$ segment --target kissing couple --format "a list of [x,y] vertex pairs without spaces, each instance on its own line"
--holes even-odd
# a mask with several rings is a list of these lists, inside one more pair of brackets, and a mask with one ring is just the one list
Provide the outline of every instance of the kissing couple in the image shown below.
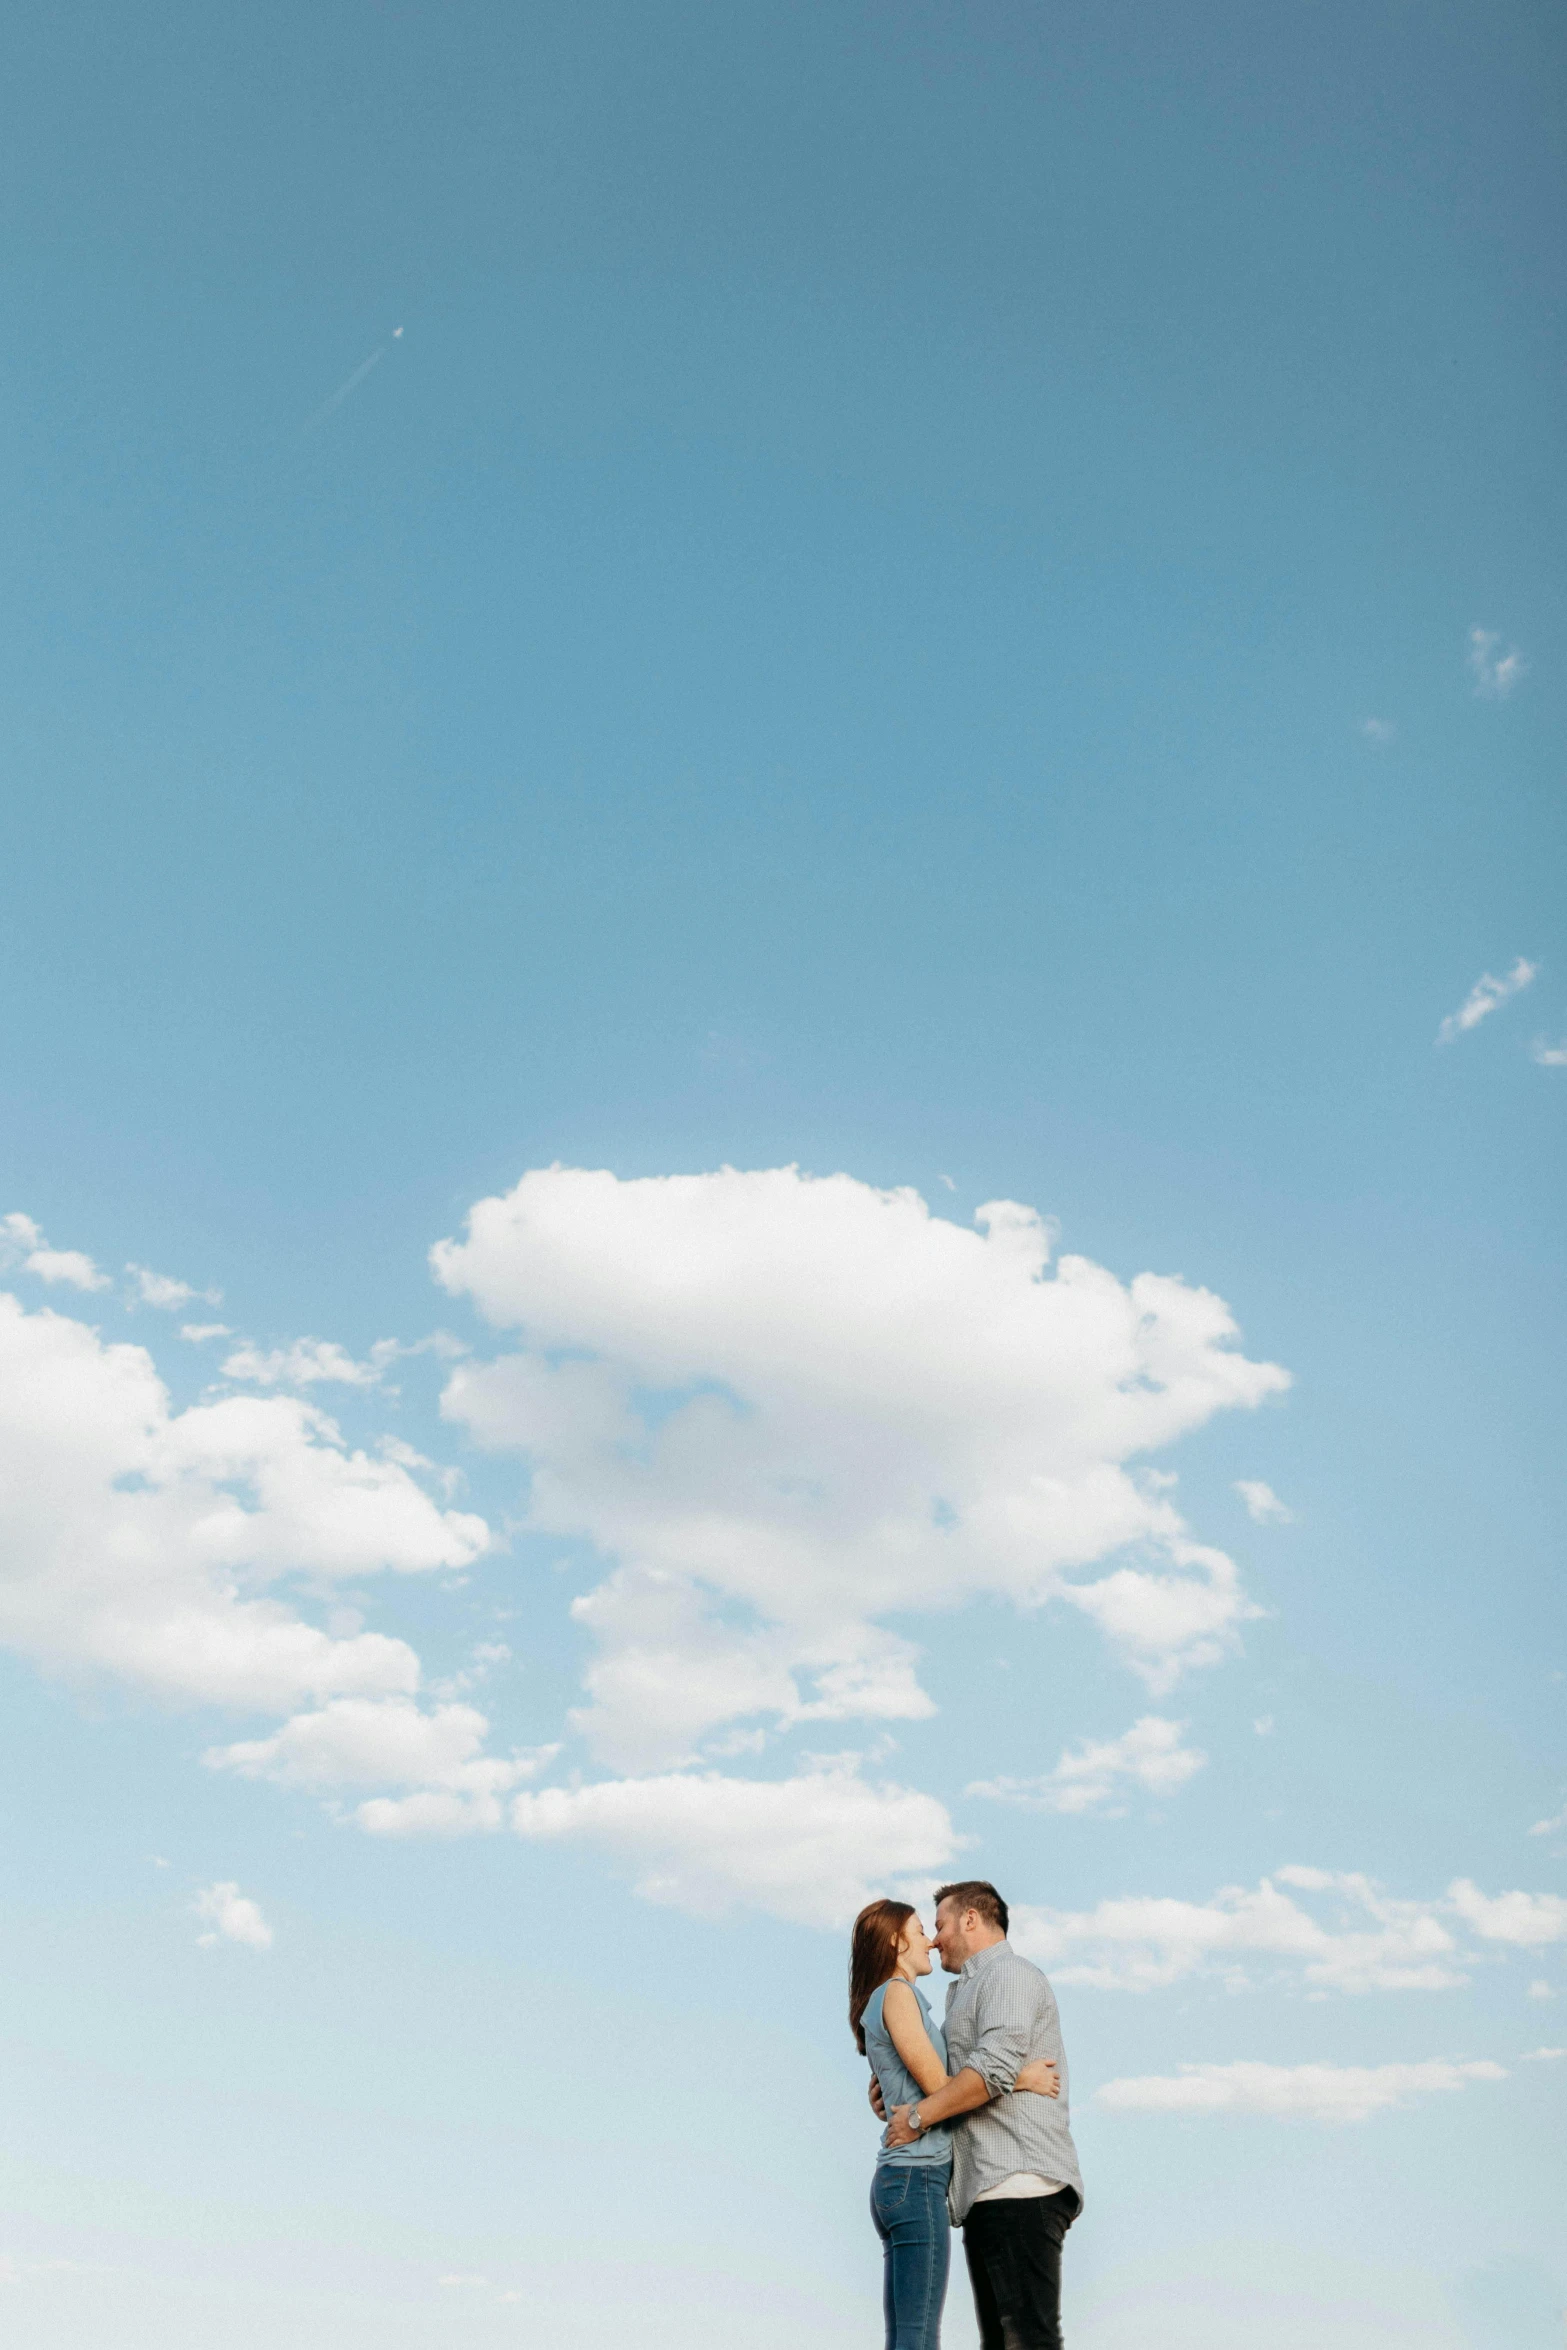
[[[928,1936],[910,1903],[874,1900],[857,1916],[851,1940],[849,2023],[858,2047],[871,2063],[871,2107],[886,2124],[874,2174],[870,2211],[883,2247],[886,2350],[938,2350],[953,2227],[961,2227],[983,2350],[1060,2350],[1061,2243],[1083,2204],[1082,2182],[1069,2124],[1066,2067],[1056,2003],[1045,1975],[1010,1947],[1008,1906],[991,1884],[975,1879],[937,1889],[934,1936]],[[949,1976],[944,2027],[936,2024],[918,1982],[932,1971],[933,1949]]]

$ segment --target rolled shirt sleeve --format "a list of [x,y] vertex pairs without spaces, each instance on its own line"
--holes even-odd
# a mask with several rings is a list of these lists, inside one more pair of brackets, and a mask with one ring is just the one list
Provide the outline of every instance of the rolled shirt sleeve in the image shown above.
[[995,1980],[986,1976],[977,2005],[978,2033],[972,2050],[963,2058],[964,2066],[978,2073],[992,2098],[1012,2092],[1019,2071],[1027,2060],[1034,2025],[1033,2004],[1021,1995],[1024,1987],[1010,1971]]

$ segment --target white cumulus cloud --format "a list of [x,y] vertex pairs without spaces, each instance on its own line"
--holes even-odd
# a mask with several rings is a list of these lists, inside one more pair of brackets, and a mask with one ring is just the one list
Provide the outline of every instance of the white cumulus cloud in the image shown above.
[[410,1699],[342,1698],[286,1722],[273,1736],[212,1749],[202,1758],[210,1767],[326,1795],[353,1789],[398,1787],[416,1790],[414,1798],[380,1798],[360,1807],[360,1824],[382,1833],[415,1828],[461,1831],[499,1828],[503,1823],[502,1796],[537,1771],[559,1751],[553,1746],[500,1758],[483,1753],[490,1723],[482,1712],[464,1703],[444,1703],[426,1712]]
[[1553,1044],[1543,1038],[1537,1038],[1531,1046],[1531,1056],[1537,1065],[1544,1067],[1567,1067],[1567,1037]]
[[176,1413],[145,1348],[104,1342],[91,1327],[47,1309],[33,1313],[0,1292],[0,1641],[50,1670],[106,1674],[165,1696],[280,1711],[334,1695],[409,1692],[419,1685],[419,1660],[403,1641],[363,1631],[342,1639],[312,1624],[267,1586],[298,1571],[328,1579],[468,1565],[488,1543],[482,1519],[438,1508],[399,1465],[346,1448],[332,1422],[296,1398],[233,1396]]
[[1217,1978],[1235,1989],[1249,1988],[1263,1976],[1296,1981],[1310,1993],[1444,1989],[1463,1983],[1476,1954],[1463,1937],[1531,1949],[1567,1939],[1567,1898],[1513,1891],[1489,1898],[1467,1879],[1454,1880],[1444,1895],[1422,1901],[1396,1897],[1365,1875],[1290,1864],[1263,1878],[1255,1888],[1228,1886],[1201,1902],[1163,1896],[1119,1895],[1079,1913],[1024,1906],[1013,1911],[1012,1940],[1063,1984],[1145,1992],[1197,1977]]
[[1438,1044],[1447,1044],[1476,1027],[1506,1002],[1527,988],[1537,976],[1539,966],[1520,956],[1510,971],[1500,978],[1488,972],[1482,974],[1458,1010],[1444,1018],[1438,1030]]
[[195,1913],[209,1928],[197,1937],[200,1947],[211,1947],[227,1941],[259,1949],[269,1948],[273,1941],[273,1932],[255,1901],[241,1894],[235,1881],[220,1881],[200,1891],[193,1905]]
[[1076,1751],[1065,1751],[1050,1775],[1031,1779],[1001,1778],[971,1783],[967,1793],[1069,1815],[1101,1811],[1115,1817],[1126,1808],[1123,1799],[1128,1787],[1139,1787],[1155,1797],[1172,1793],[1204,1767],[1205,1755],[1181,1743],[1186,1724],[1155,1716],[1145,1716],[1116,1740],[1083,1743]]
[[455,1370],[442,1409],[484,1446],[519,1451],[530,1463],[529,1526],[591,1543],[613,1569],[575,1611],[598,1643],[580,1724],[612,1767],[644,1772],[695,1759],[705,1733],[748,1718],[906,1720],[930,1711],[913,1647],[880,1620],[996,1594],[1026,1608],[1062,1600],[1087,1612],[1156,1691],[1229,1649],[1251,1609],[1229,1557],[1192,1539],[1169,1497],[1136,1464],[1226,1409],[1254,1407],[1289,1384],[1279,1368],[1245,1358],[1224,1302],[1177,1279],[1144,1273],[1128,1284],[1078,1256],[1051,1270],[1049,1229],[1032,1209],[1000,1201],[979,1210],[976,1231],[934,1216],[914,1190],[880,1191],[844,1175],[815,1180],[792,1168],[636,1180],[556,1166],[473,1208],[466,1237],[432,1252],[437,1277],[521,1343],[496,1361]]
[[513,1802],[513,1826],[524,1839],[580,1842],[599,1847],[632,1872],[638,1894],[651,1901],[703,1915],[721,1914],[739,1904],[808,1925],[840,1929],[867,1900],[910,1878],[927,1879],[947,1866],[960,1845],[944,1807],[929,1794],[863,1779],[856,1758],[845,1756],[783,1781],[740,1779],[712,1772],[672,1774],[521,1793]]
[[[1456,1937],[1439,1904],[1395,1899],[1364,1876],[1290,1866],[1276,1871],[1253,1888],[1225,1887],[1204,1902],[1140,1895],[1113,1897],[1082,1913],[1023,1906],[1013,1912],[1012,1940],[1062,1984],[1144,1992],[1198,1976],[1215,1976],[1237,1989],[1251,1986],[1260,1972],[1294,1978],[1308,1988],[1344,1992],[1446,1988],[1462,1981]],[[1312,1895],[1315,1907],[1296,1896]]]
[[1469,633],[1466,663],[1475,682],[1475,692],[1484,698],[1506,699],[1527,672],[1527,665],[1515,647],[1501,653],[1501,633],[1476,626]]
[[1286,2066],[1257,2062],[1182,2065],[1176,2075],[1127,2077],[1103,2085],[1094,2101],[1112,2112],[1220,2113],[1306,2119],[1327,2122],[1357,2122],[1432,2095],[1455,2092],[1473,2083],[1505,2080],[1505,2070],[1494,2062],[1438,2060],[1356,2067],[1325,2063]]
[[1241,1496],[1250,1517],[1255,1523],[1293,1523],[1293,1515],[1268,1484],[1261,1480],[1241,1479],[1234,1481],[1234,1490]]

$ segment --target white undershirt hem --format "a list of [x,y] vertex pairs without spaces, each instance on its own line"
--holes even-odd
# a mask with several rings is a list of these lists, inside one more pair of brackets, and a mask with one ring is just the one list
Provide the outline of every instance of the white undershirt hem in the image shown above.
[[976,2203],[986,2203],[1004,2200],[1050,2196],[1063,2191],[1063,2182],[1052,2181],[1032,2172],[1014,2172],[996,2185],[973,2198]]

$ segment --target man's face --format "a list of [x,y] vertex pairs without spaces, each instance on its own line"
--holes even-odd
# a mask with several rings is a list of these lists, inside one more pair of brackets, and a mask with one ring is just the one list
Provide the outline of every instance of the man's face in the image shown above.
[[939,1904],[936,1914],[934,1940],[944,1971],[954,1974],[959,1973],[971,1951],[964,1925],[974,1914],[960,1912],[950,1899]]

